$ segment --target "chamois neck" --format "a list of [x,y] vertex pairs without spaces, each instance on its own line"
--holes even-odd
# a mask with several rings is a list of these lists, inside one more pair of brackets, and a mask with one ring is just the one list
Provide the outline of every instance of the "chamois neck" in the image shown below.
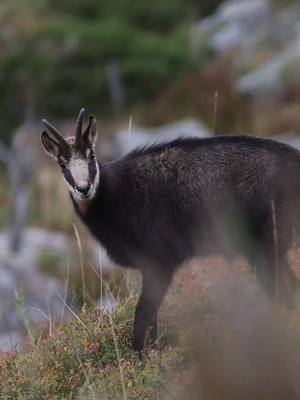
[[72,200],[74,204],[76,210],[80,216],[82,216],[86,215],[90,207],[93,200],[93,199],[80,200],[74,199],[75,198],[71,195]]

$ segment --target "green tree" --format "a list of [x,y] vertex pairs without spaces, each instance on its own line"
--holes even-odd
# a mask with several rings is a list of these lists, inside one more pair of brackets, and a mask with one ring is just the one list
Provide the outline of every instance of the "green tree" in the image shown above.
[[188,48],[188,37],[185,31],[186,23],[191,19],[198,4],[194,1],[174,0],[92,0],[2,0],[0,7],[0,78],[2,121],[1,137],[9,142],[12,130],[33,109],[37,115],[73,116],[75,111],[84,104],[95,110],[101,109],[107,112],[111,109],[106,72],[106,66],[115,61],[118,65],[128,107],[149,101],[164,87],[188,73],[193,67]]

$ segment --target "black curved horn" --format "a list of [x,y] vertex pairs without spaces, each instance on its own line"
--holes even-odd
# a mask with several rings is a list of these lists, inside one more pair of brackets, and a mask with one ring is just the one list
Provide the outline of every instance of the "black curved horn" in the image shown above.
[[85,111],[84,107],[83,109],[82,107],[79,113],[76,125],[75,142],[75,147],[78,148],[80,147],[82,134],[83,118]]
[[88,125],[86,127],[84,131],[82,136],[84,141],[86,141],[87,143],[88,140],[91,127],[92,124],[95,119],[95,118],[93,115],[89,115],[88,119],[89,119]]
[[64,138],[61,132],[60,132],[50,123],[45,119],[42,119],[42,121],[49,130],[57,140],[61,147],[64,153],[68,153],[70,150],[69,144],[67,142]]

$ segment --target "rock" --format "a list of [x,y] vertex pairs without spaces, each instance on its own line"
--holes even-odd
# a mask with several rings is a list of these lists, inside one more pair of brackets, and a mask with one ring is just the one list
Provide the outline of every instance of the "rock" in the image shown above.
[[[24,318],[28,320],[30,324],[50,324],[49,320],[61,320],[63,313],[65,321],[74,316],[66,309],[63,300],[65,296],[64,282],[52,275],[52,271],[59,269],[64,271],[68,263],[68,258],[72,250],[72,244],[67,235],[60,232],[55,232],[33,227],[24,228],[21,248],[17,254],[10,250],[10,231],[0,231],[0,349],[7,351],[15,347],[21,347],[24,328]],[[92,264],[97,266],[99,273],[107,273],[114,265],[103,248],[93,241],[91,245],[92,253]],[[102,306],[106,309],[111,309],[115,306],[110,298],[102,298]]]
[[[250,39],[244,38],[241,46],[243,49],[239,56],[237,63],[238,67],[242,69],[245,68],[252,71],[241,77],[237,82],[236,88],[243,94],[249,94],[258,98],[278,93],[283,89],[286,84],[285,79],[288,77],[283,78],[285,69],[295,63],[299,62],[300,46],[300,26],[299,22],[300,14],[300,4],[296,4],[283,8],[281,11],[270,13],[266,22],[262,25],[262,19],[258,18],[256,23],[251,28],[255,32],[248,35]],[[255,59],[260,59],[264,51],[270,56],[261,64],[256,65]],[[248,43],[247,47],[244,43]]]
[[223,3],[212,16],[208,17],[196,24],[192,30],[192,41],[199,40],[208,35],[208,44],[216,53],[223,53],[228,51],[237,47],[249,47],[249,44],[252,43],[261,31],[265,31],[268,26],[267,22],[270,16],[270,8],[268,0],[252,0],[251,2],[246,0],[230,0]]
[[232,49],[238,46],[249,47],[249,43],[253,42],[254,37],[256,38],[259,32],[266,29],[268,19],[270,15],[269,4],[268,0],[252,0],[251,2],[243,0],[238,1],[227,1],[218,9],[218,23],[224,27],[217,31],[215,35],[213,35],[210,41],[211,47],[216,51],[221,53]]
[[300,150],[300,137],[292,134],[280,134],[282,135],[277,135],[271,138],[277,141],[285,143],[299,150]]
[[243,36],[243,31],[239,25],[240,24],[232,24],[223,28],[222,30],[218,32],[210,39],[209,44],[215,51],[220,52],[225,52],[230,50],[240,45],[241,43],[241,39]]
[[[29,323],[40,323],[44,322],[49,323],[47,318],[52,318],[56,319],[61,317],[64,306],[57,296],[56,293],[64,298],[64,290],[63,283],[54,277],[39,270],[39,259],[40,252],[44,249],[51,250],[64,264],[66,261],[66,253],[68,253],[68,245],[67,240],[64,234],[51,232],[37,228],[28,228],[24,230],[24,238],[20,251],[16,254],[10,251],[9,231],[2,231],[0,234],[0,348],[6,351],[15,346],[20,346],[24,327],[21,320],[23,318],[28,319]],[[69,317],[68,313],[65,313],[65,317]]]
[[283,51],[255,71],[240,78],[237,83],[237,89],[242,93],[254,95],[257,97],[279,91],[284,86],[284,82],[282,80],[282,73],[286,67],[297,61],[299,59],[300,49],[300,34],[294,42],[290,44],[288,48]]
[[226,1],[218,8],[217,13],[218,18],[222,21],[244,24],[249,28],[250,27],[257,26],[257,24],[264,23],[269,16],[270,9],[269,0],[251,0],[251,3],[247,0],[230,0]]
[[256,100],[260,100],[267,96],[279,94],[283,90],[289,77],[284,73],[286,68],[295,64],[299,63],[300,45],[300,2],[295,2],[278,9],[271,6],[270,0],[230,0],[224,2],[213,15],[199,22],[192,30],[192,40],[193,46],[197,51],[197,44],[200,50],[205,42],[217,55],[230,52],[234,71],[245,73],[237,79],[236,88],[240,93],[250,95]]
[[4,231],[0,232],[0,262],[4,260],[9,260],[10,265],[20,269],[31,268],[35,264],[38,251],[43,248],[63,254],[67,247],[67,238],[63,233],[57,232],[52,232],[39,228],[31,227],[25,229],[22,236],[22,247],[19,252],[15,253],[10,250],[10,231]]
[[20,345],[22,342],[22,336],[20,332],[12,330],[8,330],[0,333],[0,349],[5,352],[11,351],[13,348],[20,349]]
[[128,128],[123,128],[116,133],[115,142],[117,151],[119,155],[123,155],[137,147],[170,141],[179,137],[207,137],[211,135],[211,133],[209,129],[197,120],[191,118],[187,118],[182,120],[162,126],[153,128],[148,128],[136,126],[132,126],[131,132],[129,132]]

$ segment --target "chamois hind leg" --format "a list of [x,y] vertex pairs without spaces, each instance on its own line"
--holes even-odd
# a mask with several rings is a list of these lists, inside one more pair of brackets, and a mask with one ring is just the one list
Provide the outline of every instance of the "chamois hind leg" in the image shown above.
[[279,290],[280,300],[283,301],[286,306],[290,308],[295,308],[295,294],[300,285],[300,281],[299,280],[292,269],[289,265],[287,260],[287,256],[283,257],[280,263],[280,285]]
[[275,220],[273,219],[273,258],[275,273],[275,288],[277,299],[290,308],[294,308],[294,295],[299,286],[299,281],[291,267],[289,266],[287,254],[289,249],[293,246],[296,233],[295,226],[298,216],[293,213],[294,208],[288,203],[281,209],[275,206]]
[[157,315],[159,307],[170,284],[172,278],[172,274],[163,274],[152,272],[143,272],[142,292],[136,308],[134,326],[133,345],[133,349],[137,351],[142,351],[144,347],[145,336],[148,327],[151,327],[150,340],[154,342],[157,338]]
[[287,250],[285,246],[278,245],[276,249],[274,245],[268,245],[264,251],[262,250],[258,252],[251,262],[255,268],[257,279],[258,282],[264,291],[272,301],[278,301],[283,303],[290,308],[294,308],[294,301],[293,297],[297,288],[299,287],[299,281],[290,267],[287,260]]
[[250,260],[251,265],[254,269],[255,274],[257,283],[270,300],[275,301],[276,297],[276,282],[275,263],[274,258],[270,252],[266,252],[261,249],[257,250],[252,256]]

